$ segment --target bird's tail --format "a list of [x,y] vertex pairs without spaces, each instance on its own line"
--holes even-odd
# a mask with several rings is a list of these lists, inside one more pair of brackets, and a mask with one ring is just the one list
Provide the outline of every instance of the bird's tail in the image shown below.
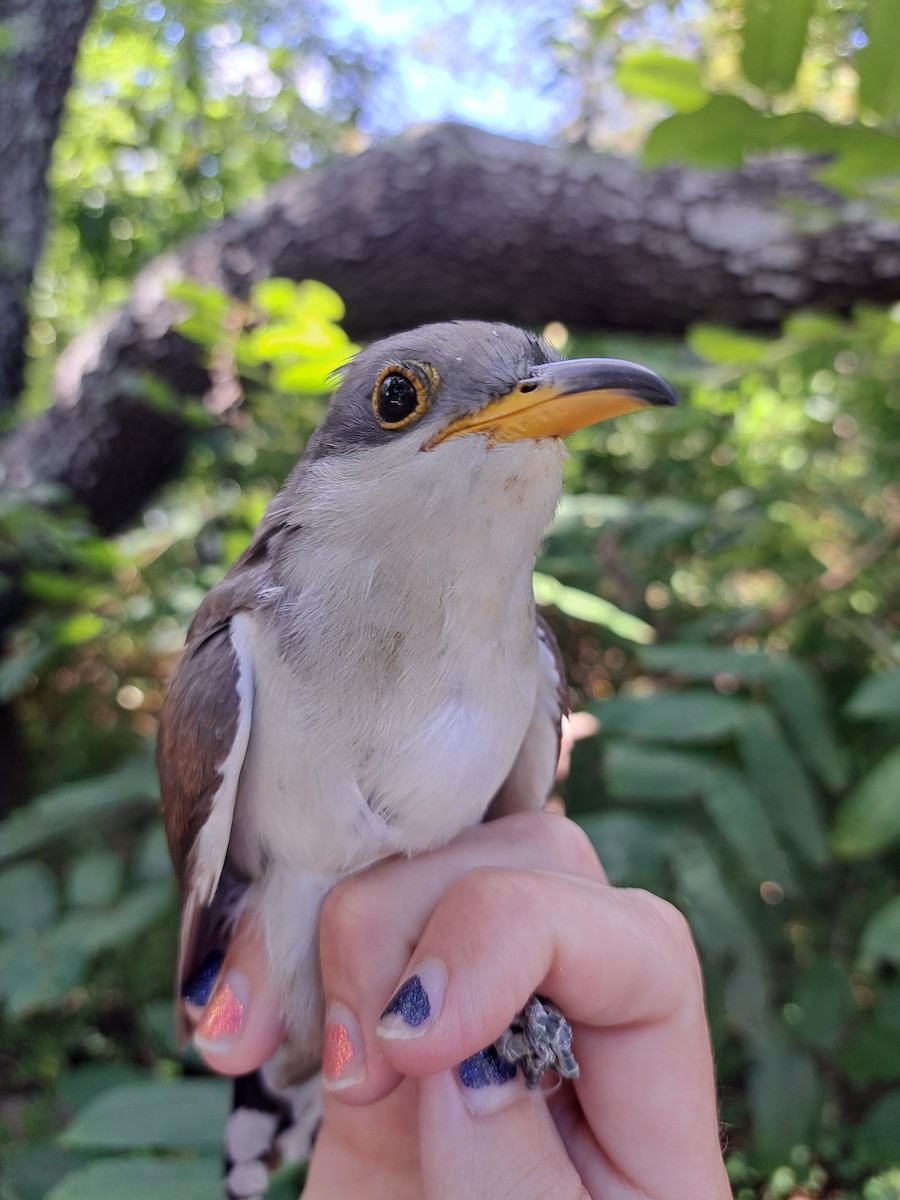
[[279,1164],[304,1162],[308,1159],[321,1116],[321,1077],[318,1073],[302,1084],[285,1088],[278,1087],[273,1079],[278,1066],[272,1060],[256,1071],[234,1079],[232,1111],[226,1126],[224,1152],[224,1187],[229,1200],[261,1200],[268,1186],[270,1169]]

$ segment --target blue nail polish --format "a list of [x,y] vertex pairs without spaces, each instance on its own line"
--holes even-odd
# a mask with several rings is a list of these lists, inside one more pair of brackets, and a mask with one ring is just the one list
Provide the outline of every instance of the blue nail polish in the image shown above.
[[431,1006],[428,995],[418,975],[413,975],[402,984],[381,1015],[383,1019],[387,1014],[395,1013],[408,1025],[414,1027],[423,1023],[431,1015]]
[[198,1006],[203,1006],[207,1003],[221,968],[225,956],[223,951],[214,949],[203,961],[198,969],[192,977],[182,988],[182,999],[191,1004]]
[[500,1057],[494,1046],[490,1046],[462,1062],[457,1069],[463,1085],[468,1088],[477,1089],[494,1085],[501,1085],[510,1081],[516,1075],[516,1065]]

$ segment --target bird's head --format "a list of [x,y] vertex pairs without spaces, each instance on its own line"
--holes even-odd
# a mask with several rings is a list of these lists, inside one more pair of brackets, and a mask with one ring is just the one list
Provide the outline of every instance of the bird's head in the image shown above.
[[449,574],[464,572],[466,563],[513,556],[523,571],[553,516],[561,491],[564,438],[578,428],[650,405],[675,405],[673,391],[657,375],[635,364],[602,359],[561,361],[553,349],[535,335],[510,326],[473,321],[428,325],[369,345],[346,366],[329,410],[275,505],[310,533],[314,525],[325,543],[347,547],[351,557],[388,549],[391,563],[408,551],[417,555],[421,546],[439,545]]
[[348,364],[326,418],[308,446],[311,458],[402,444],[409,456],[424,452],[439,454],[444,447],[461,438],[477,438],[481,450],[511,443],[563,438],[582,427],[649,406],[677,405],[675,393],[658,375],[636,364],[610,359],[563,360],[546,342],[529,332],[507,325],[470,321],[427,325],[370,345]]

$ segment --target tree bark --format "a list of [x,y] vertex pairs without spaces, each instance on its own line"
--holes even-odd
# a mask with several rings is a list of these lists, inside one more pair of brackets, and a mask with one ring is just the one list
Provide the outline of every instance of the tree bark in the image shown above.
[[[535,146],[452,124],[408,133],[359,155],[287,179],[260,200],[141,273],[129,303],[68,347],[59,364],[54,408],[7,439],[0,465],[6,487],[52,482],[68,488],[104,531],[124,524],[180,462],[184,431],[176,401],[203,394],[209,382],[196,349],[172,331],[178,308],[166,295],[169,281],[190,277],[243,297],[254,281],[273,275],[323,280],[343,295],[350,334],[364,338],[431,320],[480,317],[537,326],[556,318],[574,327],[676,334],[698,320],[770,329],[796,307],[817,307],[842,312],[858,302],[889,303],[900,298],[900,227],[834,195],[811,179],[808,165],[795,160],[774,161],[726,174],[671,168],[645,173],[629,162],[580,150]],[[150,382],[170,391],[174,403],[154,404]]]
[[81,37],[94,5],[94,0],[0,0],[0,198],[0,408],[10,408],[19,393],[23,371],[28,291],[42,244],[46,221],[47,188],[46,173]]

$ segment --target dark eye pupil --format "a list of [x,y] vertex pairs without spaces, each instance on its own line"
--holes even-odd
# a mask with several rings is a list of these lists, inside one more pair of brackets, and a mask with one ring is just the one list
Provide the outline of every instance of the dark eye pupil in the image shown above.
[[381,417],[386,423],[395,423],[403,420],[416,410],[418,403],[417,391],[412,382],[401,374],[389,374],[380,384],[378,395],[378,410]]

